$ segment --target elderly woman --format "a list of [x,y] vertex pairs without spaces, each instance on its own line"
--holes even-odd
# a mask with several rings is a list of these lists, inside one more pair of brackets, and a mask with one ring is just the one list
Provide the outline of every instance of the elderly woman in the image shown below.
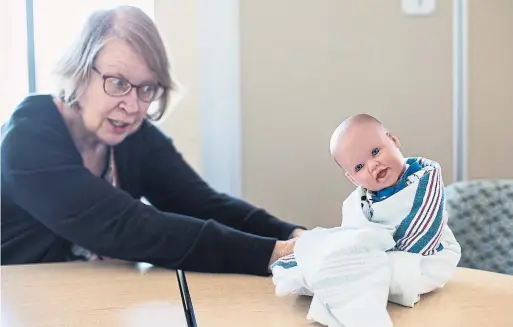
[[[173,90],[167,55],[161,38],[152,20],[139,9],[131,7],[121,7],[97,12],[90,16],[78,40],[57,65],[56,73],[60,83],[57,95],[31,95],[21,102],[4,128],[1,149],[2,225],[1,236],[2,264],[10,264],[115,259],[149,263],[163,267],[196,271],[264,275],[269,274],[269,265],[277,258],[292,252],[295,239],[304,228],[277,219],[265,211],[242,201],[214,191],[186,163],[172,143],[151,121],[159,119],[167,108],[169,92]],[[152,205],[147,205],[139,200],[144,197]]]

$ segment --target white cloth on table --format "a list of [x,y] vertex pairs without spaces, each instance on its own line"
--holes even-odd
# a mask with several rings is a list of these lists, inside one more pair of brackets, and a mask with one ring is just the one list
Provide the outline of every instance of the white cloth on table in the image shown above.
[[[295,254],[288,257],[284,263],[281,259],[272,265],[273,281],[276,286],[276,295],[281,296],[292,294],[312,296],[312,302],[306,318],[330,327],[383,326],[393,326],[386,310],[387,300],[405,306],[412,307],[419,300],[420,295],[444,286],[452,274],[459,258],[458,244],[444,241],[445,246],[444,250],[434,255],[426,256],[400,251],[389,251],[394,248],[395,243],[388,230],[370,227],[362,228],[339,227],[330,229],[317,228],[306,232],[298,239],[295,248]],[[452,234],[448,228],[449,240]]]

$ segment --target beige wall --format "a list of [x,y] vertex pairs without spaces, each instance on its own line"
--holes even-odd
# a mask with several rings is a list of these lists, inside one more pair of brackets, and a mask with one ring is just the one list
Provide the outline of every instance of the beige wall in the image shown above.
[[493,0],[487,1],[469,0],[469,77],[468,81],[469,99],[468,135],[469,145],[469,162],[468,166],[469,178],[513,178],[513,113],[513,0]]
[[176,107],[160,124],[163,130],[172,136],[176,146],[186,159],[199,173],[202,169],[201,152],[201,135],[199,117],[199,85],[198,68],[197,5],[196,1],[174,0],[155,0],[155,19],[171,57],[173,66],[172,71],[184,88],[182,98]]
[[[423,155],[439,161],[443,165],[445,184],[452,182],[452,1],[438,1],[435,15],[422,18],[403,17],[399,1],[369,1],[325,0],[321,2],[284,0],[280,1],[261,0],[257,1],[240,1],[242,134],[242,180],[244,197],[282,217],[309,226],[332,226],[340,223],[340,203],[353,188],[328,156],[328,140],[332,130],[345,116],[359,112],[368,112],[376,115],[401,138],[405,155]],[[499,168],[512,162],[513,112],[513,2],[509,0],[469,0],[469,136],[469,178],[512,177],[511,170]],[[172,52],[176,74],[186,87],[187,93],[177,110],[162,123],[164,130],[172,135],[177,145],[188,161],[201,173],[202,169],[202,146],[199,115],[198,36],[198,1],[156,0],[155,11],[157,21]],[[416,124],[407,124],[402,121],[420,121]]]
[[452,181],[452,24],[452,1],[437,1],[437,12],[431,17],[415,18],[402,16],[399,1],[355,1],[325,0],[318,2],[305,0],[261,1],[241,1],[241,31],[243,194],[248,199],[287,219],[310,226],[332,226],[340,224],[340,204],[352,188],[331,160],[328,153],[328,141],[334,127],[346,116],[360,112],[366,112],[377,115],[402,141],[406,156],[422,155],[438,161],[443,165],[446,184]]

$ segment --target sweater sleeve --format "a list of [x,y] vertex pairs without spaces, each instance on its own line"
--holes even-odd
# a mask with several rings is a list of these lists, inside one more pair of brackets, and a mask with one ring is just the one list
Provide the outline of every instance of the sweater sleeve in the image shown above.
[[152,205],[161,210],[169,212],[175,212],[196,217],[205,220],[212,219],[218,222],[242,231],[262,236],[287,240],[294,229],[304,227],[289,223],[274,217],[266,211],[240,199],[218,192],[208,185],[184,160],[181,155],[175,148],[171,140],[151,124],[147,123],[143,128],[145,129],[145,147],[149,150],[145,160],[145,166],[143,174],[145,196]]
[[124,260],[148,262],[163,267],[203,272],[238,273],[267,275],[269,261],[276,239],[248,234],[225,226],[213,220],[206,221],[178,213],[165,213],[134,199],[122,190],[114,188],[103,180],[93,175],[83,166],[81,157],[69,138],[53,129],[42,126],[36,122],[26,119],[10,126],[2,142],[2,182],[12,190],[12,200],[57,235],[99,254]]

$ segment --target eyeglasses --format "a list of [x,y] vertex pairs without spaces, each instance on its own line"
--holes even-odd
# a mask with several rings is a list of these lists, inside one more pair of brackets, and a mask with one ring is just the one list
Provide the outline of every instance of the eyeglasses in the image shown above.
[[111,76],[102,74],[96,67],[93,67],[93,70],[101,76],[103,80],[103,88],[105,93],[111,96],[118,97],[123,96],[127,94],[134,88],[136,89],[137,95],[140,100],[147,103],[150,103],[159,99],[163,94],[165,89],[162,85],[148,84],[134,85],[127,80],[121,77]]

